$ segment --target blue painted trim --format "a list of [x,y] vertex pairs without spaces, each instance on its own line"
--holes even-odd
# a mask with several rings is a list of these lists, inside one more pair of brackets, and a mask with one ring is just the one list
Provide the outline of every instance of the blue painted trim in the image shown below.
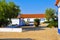
[[60,29],[58,29],[58,33],[60,34]]

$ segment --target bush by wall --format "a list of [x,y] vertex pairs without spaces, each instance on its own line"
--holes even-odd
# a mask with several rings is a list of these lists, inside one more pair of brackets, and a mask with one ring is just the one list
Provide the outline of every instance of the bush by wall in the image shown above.
[[38,27],[40,24],[40,19],[36,19],[38,18],[34,19],[34,23],[35,27]]
[[2,27],[3,25],[3,27],[7,26],[10,22],[9,20],[5,19],[0,19],[0,27]]
[[54,27],[58,27],[58,21],[51,21],[47,27],[51,27],[49,28]]

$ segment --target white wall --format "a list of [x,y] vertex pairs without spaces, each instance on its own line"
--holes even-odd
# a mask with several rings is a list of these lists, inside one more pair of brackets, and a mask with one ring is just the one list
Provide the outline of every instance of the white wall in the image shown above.
[[[19,25],[19,19],[15,19],[14,18],[10,20],[12,21],[12,24],[18,24]],[[29,22],[34,22],[34,20],[35,18],[24,18],[24,21],[27,22],[28,19],[29,19]],[[45,19],[45,20],[40,20],[40,23],[44,22],[45,21],[47,20],[45,18],[41,18],[41,19]],[[40,19],[40,18],[39,19]]]
[[[35,18],[25,18],[23,19],[26,21],[29,19],[29,21],[33,22]],[[40,19],[40,18],[39,17],[39,19]]]
[[20,25],[19,24],[19,19],[18,19],[12,18],[14,19],[11,19],[13,25],[16,24]]
[[60,5],[60,1],[58,4],[58,8]]
[[58,29],[60,29],[60,3],[59,1],[58,8]]
[[[29,22],[34,22],[34,20],[35,18],[24,18],[25,22],[27,22],[28,19],[29,19]],[[41,18],[41,19],[45,19],[45,20],[40,20],[40,22],[48,21],[45,18]],[[39,18],[40,19],[40,18]]]
[[27,22],[27,18],[24,18],[24,21]]
[[60,29],[60,6],[58,9],[58,29]]
[[30,18],[29,17],[30,21],[34,22],[34,19],[36,18]]

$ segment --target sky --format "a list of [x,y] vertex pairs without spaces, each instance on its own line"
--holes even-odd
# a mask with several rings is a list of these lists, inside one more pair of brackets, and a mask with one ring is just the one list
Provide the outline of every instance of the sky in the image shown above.
[[14,2],[15,4],[19,6],[22,14],[44,14],[46,9],[48,8],[52,8],[56,10],[57,12],[57,7],[55,5],[56,0],[7,0],[7,2],[10,1]]

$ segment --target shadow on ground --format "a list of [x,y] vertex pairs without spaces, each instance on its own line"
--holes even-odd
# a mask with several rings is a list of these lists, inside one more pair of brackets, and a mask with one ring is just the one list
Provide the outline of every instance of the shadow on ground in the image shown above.
[[22,28],[23,30],[23,32],[28,31],[35,31],[42,30],[46,30],[43,28],[47,28],[45,26],[42,26],[38,27],[34,27]]
[[3,39],[0,39],[1,40],[33,40],[35,39],[27,38],[7,38]]

